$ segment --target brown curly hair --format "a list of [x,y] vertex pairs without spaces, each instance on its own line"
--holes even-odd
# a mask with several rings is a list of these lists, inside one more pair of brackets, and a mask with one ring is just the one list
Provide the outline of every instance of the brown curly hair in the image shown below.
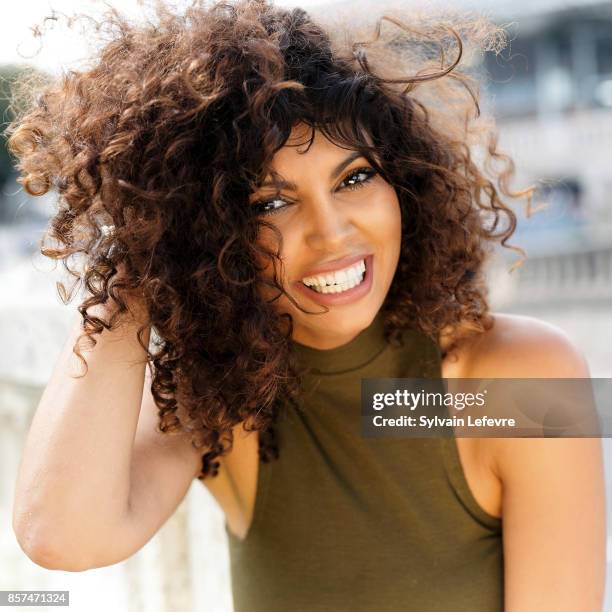
[[[206,5],[197,1],[181,15],[157,4],[154,19],[135,25],[111,8],[96,25],[109,36],[87,68],[70,71],[39,89],[8,128],[10,152],[17,158],[23,187],[33,196],[56,190],[59,207],[40,246],[43,255],[60,261],[76,280],[70,292],[60,282],[58,289],[65,304],[77,284],[84,283],[90,294],[79,307],[85,337],[94,345],[103,329],[115,329],[132,293],[143,299],[148,321],[137,333],[152,371],[151,390],[159,410],[161,431],[191,431],[193,445],[204,453],[200,479],[217,473],[219,457],[232,448],[232,428],[239,423],[260,433],[260,455],[264,462],[278,456],[273,426],[284,401],[292,401],[301,392],[300,373],[291,353],[292,318],[261,298],[262,285],[287,295],[275,271],[273,280],[263,278],[260,261],[279,262],[280,250],[265,249],[257,241],[261,227],[276,228],[254,212],[248,201],[297,122],[322,131],[332,142],[361,152],[397,193],[402,213],[402,243],[399,263],[383,308],[386,338],[395,343],[404,328],[417,328],[438,342],[444,330],[464,328],[478,333],[492,325],[482,268],[495,240],[505,244],[517,225],[515,214],[500,198],[530,197],[530,191],[511,192],[508,183],[514,172],[512,161],[497,150],[494,127],[479,114],[477,76],[458,66],[467,52],[500,51],[505,32],[477,17],[443,19],[411,12],[384,14],[373,26],[350,23],[350,29],[315,22],[305,10],[280,8],[265,0],[237,0]],[[117,307],[108,321],[87,313],[90,307],[110,300]],[[145,347],[142,337],[150,325],[156,341]],[[479,149],[483,162],[481,170],[472,157]],[[509,223],[496,232],[502,215]],[[73,351],[84,361],[76,342]],[[457,339],[442,354],[457,346]]]

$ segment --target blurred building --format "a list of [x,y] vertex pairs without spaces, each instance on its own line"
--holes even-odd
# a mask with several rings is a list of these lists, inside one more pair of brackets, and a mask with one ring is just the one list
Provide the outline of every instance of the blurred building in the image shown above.
[[612,173],[610,167],[610,153],[612,149],[612,3],[594,0],[525,3],[521,1],[492,10],[493,17],[508,30],[511,41],[500,55],[486,54],[484,65],[488,74],[485,103],[498,119],[501,148],[517,161],[516,187],[537,184],[536,204],[544,207],[527,220],[521,209],[518,228],[511,243],[526,248],[529,261],[511,283],[506,282],[505,304],[550,301],[566,304],[570,301],[597,300],[612,304]]
[[607,2],[575,3],[560,2],[556,9],[549,5],[547,10],[525,17],[515,14],[516,26],[507,26],[514,38],[501,56],[486,55],[486,67],[491,79],[489,90],[494,108],[502,126],[504,139],[535,181],[544,177],[552,181],[562,181],[563,185],[549,185],[548,191],[556,192],[557,200],[567,214],[568,223],[579,219],[611,222],[612,216],[609,194],[612,178],[609,168],[609,154],[612,143],[612,4]]

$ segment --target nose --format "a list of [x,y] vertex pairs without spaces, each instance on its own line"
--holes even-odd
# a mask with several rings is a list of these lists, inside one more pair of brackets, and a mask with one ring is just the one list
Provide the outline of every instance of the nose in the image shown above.
[[338,253],[350,240],[350,235],[354,230],[347,202],[342,202],[330,195],[312,197],[308,207],[308,218],[306,222],[306,243],[311,249],[333,253]]

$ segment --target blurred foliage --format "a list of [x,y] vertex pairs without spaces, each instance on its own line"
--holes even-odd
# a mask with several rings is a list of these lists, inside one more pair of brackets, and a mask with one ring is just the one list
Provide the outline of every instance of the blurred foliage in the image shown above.
[[9,153],[6,146],[6,137],[5,130],[17,114],[22,114],[23,110],[31,105],[31,96],[36,95],[36,86],[48,83],[51,78],[49,74],[30,65],[0,64],[0,222],[6,221],[8,213],[6,198],[2,197],[6,187],[13,180],[15,175],[14,162]]
[[4,131],[8,124],[13,118],[10,108],[12,85],[16,78],[20,76],[25,68],[14,65],[0,65],[0,168],[0,192],[12,173],[12,162],[10,157],[6,148],[6,139]]
[[0,191],[13,171],[13,163],[6,147],[5,129],[15,116],[15,109],[23,110],[22,105],[29,106],[32,101],[30,97],[36,94],[37,87],[49,83],[52,79],[51,75],[30,65],[0,64]]

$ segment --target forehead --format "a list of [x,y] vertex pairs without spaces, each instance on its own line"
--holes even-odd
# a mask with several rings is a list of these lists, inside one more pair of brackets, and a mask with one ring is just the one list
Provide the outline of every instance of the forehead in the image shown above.
[[275,154],[272,161],[272,166],[278,169],[281,164],[300,163],[304,160],[319,159],[327,160],[337,156],[341,156],[346,155],[347,149],[336,144],[328,139],[320,130],[311,128],[304,124],[297,124],[292,130],[287,142]]
[[293,182],[292,177],[299,181],[300,176],[309,177],[311,173],[322,172],[333,175],[339,172],[350,163],[363,155],[354,147],[340,146],[331,141],[320,131],[303,124],[294,127],[286,143],[275,154],[260,186],[284,184],[286,186]]

